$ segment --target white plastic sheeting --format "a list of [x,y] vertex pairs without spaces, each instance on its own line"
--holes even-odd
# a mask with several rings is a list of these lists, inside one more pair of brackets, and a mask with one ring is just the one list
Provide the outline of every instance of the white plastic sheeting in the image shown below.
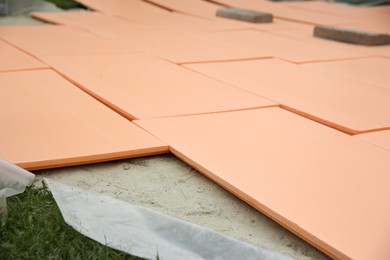
[[130,204],[116,199],[45,179],[61,211],[66,223],[81,233],[103,244],[130,254],[149,259],[156,259],[158,254],[159,259],[179,260],[202,259],[293,259],[287,255],[262,248],[219,234],[213,230],[180,220],[157,212],[147,208]]
[[0,213],[5,212],[6,208],[6,197],[12,196],[24,192],[26,186],[30,186],[35,178],[35,175],[7,161],[1,158],[0,159]]
[[9,162],[1,158],[0,159],[0,195],[4,195],[6,197],[12,196],[20,193],[24,192],[26,186],[30,186],[35,179],[35,175]]

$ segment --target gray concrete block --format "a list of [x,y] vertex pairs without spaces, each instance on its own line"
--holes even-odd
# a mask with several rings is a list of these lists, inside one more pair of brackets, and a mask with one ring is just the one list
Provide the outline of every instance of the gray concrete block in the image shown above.
[[260,12],[256,11],[237,8],[224,8],[217,10],[216,16],[226,18],[232,19],[249,22],[256,23],[268,23],[273,21],[273,15],[270,13]]
[[371,46],[384,45],[390,44],[390,35],[386,34],[371,32],[356,30],[352,29],[335,27],[331,26],[316,26],[314,29],[314,36],[316,37],[338,41],[343,42],[361,45]]

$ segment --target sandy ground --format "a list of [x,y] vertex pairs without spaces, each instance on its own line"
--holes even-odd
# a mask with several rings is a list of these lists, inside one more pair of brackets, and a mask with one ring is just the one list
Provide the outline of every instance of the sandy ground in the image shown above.
[[[211,228],[223,234],[293,256],[298,259],[328,259],[326,256],[305,242],[214,183],[192,168],[172,155],[165,155],[148,157],[81,166],[54,169],[35,172],[39,178],[47,177],[60,182],[90,190],[135,204],[144,206],[175,217]],[[0,17],[0,25],[37,25],[42,23],[25,15],[13,15],[15,16]],[[42,2],[33,9],[35,10],[59,10],[52,5]]]
[[157,156],[147,157],[81,166],[39,171],[35,172],[39,178],[46,177],[70,185],[90,190],[138,205],[141,205],[172,216],[213,229],[221,233],[256,245],[260,245],[273,250],[285,253],[298,259],[328,259],[324,255],[308,244],[231,194],[174,156],[169,154]]

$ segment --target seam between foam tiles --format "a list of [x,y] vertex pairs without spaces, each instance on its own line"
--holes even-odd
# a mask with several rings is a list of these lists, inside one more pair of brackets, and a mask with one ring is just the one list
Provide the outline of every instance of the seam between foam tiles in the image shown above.
[[[171,151],[171,145],[167,143],[167,142],[163,140],[159,137],[157,136],[153,133],[151,133],[151,132],[140,125],[139,125],[137,121],[143,121],[143,119],[137,119],[131,122],[137,127],[143,131],[147,132],[149,134],[166,145],[168,152],[169,154]],[[146,118],[145,120],[147,120]]]
[[155,6],[161,9],[165,10],[169,12],[173,12],[174,10],[164,6],[157,3],[155,3],[149,0],[141,0],[141,1],[151,5],[154,6]]
[[355,130],[330,121],[318,117],[291,107],[281,104],[280,107],[285,110],[307,119],[323,125],[343,133],[352,136],[368,133],[381,131],[390,129],[390,127],[386,127],[370,129],[366,130]]
[[86,94],[91,97],[117,114],[129,121],[132,121],[137,119],[136,117],[129,113],[128,113],[119,107],[97,94],[85,87],[81,84],[66,75],[60,71],[54,68],[51,69],[55,72],[61,77],[82,91]]
[[51,66],[47,64],[47,63],[42,60],[37,56],[36,55],[29,52],[9,41],[7,39],[1,38],[3,41],[20,51],[30,57],[32,57],[32,58],[41,62],[44,64],[48,65],[50,68]]
[[[33,68],[17,69],[1,70],[0,69],[0,73],[4,73],[21,72],[30,71],[47,70],[51,70],[51,68],[48,64],[47,67],[39,67],[39,68],[37,67]],[[46,65],[45,63],[44,65]]]
[[230,5],[222,3],[217,1],[211,0],[202,0],[202,1],[211,3],[217,5],[221,7],[231,7]]
[[[381,57],[381,55],[373,54],[373,55],[355,56],[356,57],[344,58],[327,59],[321,60],[304,61],[298,62],[291,62],[300,65],[317,63],[328,62],[346,61],[351,60],[364,59],[376,57]],[[282,58],[278,58],[278,59],[286,61],[289,61]]]
[[205,112],[194,113],[186,114],[182,114],[172,115],[162,116],[148,117],[136,119],[137,120],[143,120],[160,119],[171,118],[182,117],[186,117],[202,115],[218,114],[225,113],[237,112],[241,111],[254,110],[272,108],[276,108],[280,107],[280,105],[276,103],[275,105],[259,106],[255,107],[243,108],[233,109],[217,111]]
[[171,153],[200,172],[208,178],[212,180],[225,189],[247,203],[260,212],[264,214],[271,219],[296,235],[302,239],[313,245],[318,249],[328,255],[334,258],[341,258],[350,259],[340,251],[330,245],[291,221],[283,216],[282,214],[278,213],[271,208],[264,204],[259,200],[257,200],[248,195],[242,190],[239,189],[222,178],[208,170],[202,165],[184,154],[177,149],[172,146],[168,146]]
[[279,104],[277,103],[265,106],[260,106],[245,108],[231,109],[218,111],[204,112],[184,114],[170,115],[163,116],[145,117],[139,118],[127,112],[116,105],[85,87],[81,84],[59,71],[54,68],[50,70],[57,72],[56,73],[60,76],[88,95],[114,112],[125,118],[125,119],[130,121],[147,119],[168,118],[186,116],[204,115],[211,114],[240,111],[260,109],[279,107]]
[[[277,104],[281,104],[278,101],[271,99],[267,97],[263,96],[251,91],[245,89],[230,83],[214,77],[203,73],[192,69],[189,67],[188,67],[180,65],[179,66],[197,74],[204,76],[208,78],[216,81],[227,85],[233,87],[242,91],[256,96],[272,102]],[[231,61],[234,62],[236,61]],[[273,59],[272,57],[271,59]]]
[[206,74],[199,72],[188,67],[182,66],[182,67],[199,74],[228,85],[236,88],[251,94],[258,96],[275,103],[281,108],[297,115],[301,116],[305,118],[321,124],[346,134],[353,136],[354,135],[373,132],[381,131],[390,129],[390,127],[377,128],[368,130],[358,131],[336,124],[330,123],[332,122],[317,117],[313,115],[309,118],[309,114],[293,108],[289,106],[283,104],[278,101],[269,98],[258,94],[239,87],[230,83],[224,81],[210,76]]
[[221,60],[213,60],[201,61],[183,62],[179,62],[175,64],[182,65],[198,64],[209,63],[213,63],[230,62],[237,62],[242,61],[257,60],[272,59],[275,57],[271,56],[260,56],[260,57],[242,58],[233,59]]

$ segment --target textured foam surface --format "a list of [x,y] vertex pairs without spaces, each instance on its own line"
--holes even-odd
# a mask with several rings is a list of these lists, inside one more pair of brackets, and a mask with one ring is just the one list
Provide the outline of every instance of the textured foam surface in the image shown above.
[[390,130],[386,130],[384,131],[380,131],[369,133],[358,135],[355,136],[355,137],[360,139],[371,143],[390,151]]
[[340,76],[346,77],[363,82],[390,90],[390,75],[389,71],[390,65],[390,58],[374,57],[371,58],[357,59],[341,61],[318,63],[308,64],[303,66],[324,70],[336,74]]
[[239,197],[330,255],[338,259],[387,259],[390,255],[388,248],[388,235],[390,231],[390,190],[388,189],[390,181],[390,153],[384,150],[279,108],[268,108],[252,110],[204,115],[134,121],[139,125],[170,145],[172,152]]
[[167,152],[167,146],[160,141],[74,86],[55,73],[49,70],[33,70],[35,71],[12,72],[0,73],[1,88],[0,102],[5,109],[0,110],[0,120],[2,124],[0,131],[0,156],[22,167],[30,170],[105,161]]
[[273,35],[269,33],[252,30],[242,30],[238,31],[216,32],[198,33],[206,39],[212,40],[239,48],[258,53],[264,56],[271,56],[297,63],[344,59],[366,56],[366,55],[354,50],[341,49],[329,46],[325,46],[314,43],[306,42]]
[[123,19],[96,12],[36,12],[31,15],[38,19],[58,24],[70,25],[86,29],[93,32],[120,33],[125,33],[132,30],[139,31],[150,29],[166,29],[183,32],[196,31],[214,31],[246,28],[241,24],[226,23],[212,20],[208,20],[182,14],[178,13],[170,13],[148,14],[140,13],[131,15],[131,19]]
[[49,66],[37,60],[29,55],[18,49],[0,40],[0,72],[3,71],[25,70],[32,69],[38,69],[47,68]]
[[139,51],[132,47],[121,44],[106,38],[100,37],[90,33],[74,28],[63,26],[5,26],[0,28],[0,37],[29,53],[40,58],[41,56],[72,55],[104,54],[125,53],[129,53]]
[[94,56],[49,57],[44,60],[87,91],[130,119],[173,116],[189,114],[214,112],[258,107],[273,106],[278,104],[201,75],[165,61],[143,54],[130,54],[128,55]]
[[167,11],[158,7],[149,4],[143,1],[137,0],[125,0],[127,1],[119,0],[77,0],[77,2],[81,3],[91,9],[104,13],[117,16],[129,17],[133,14],[141,13],[148,14],[155,14],[167,12]]
[[246,49],[230,45],[220,41],[214,41],[203,36],[199,36],[195,34],[178,32],[169,30],[152,30],[154,31],[138,32],[131,32],[116,34],[110,37],[111,39],[129,46],[133,46],[133,48],[142,50],[174,63],[191,63],[198,62],[221,61],[260,58],[268,57],[264,53],[260,53],[256,51]]
[[187,65],[189,68],[218,79],[279,103],[290,110],[350,134],[355,134],[375,130],[390,128],[390,118],[389,114],[390,108],[390,93],[388,89],[381,88],[330,73],[308,68],[301,65],[296,65],[282,61],[270,59],[271,60],[260,60],[233,62],[200,64]]

